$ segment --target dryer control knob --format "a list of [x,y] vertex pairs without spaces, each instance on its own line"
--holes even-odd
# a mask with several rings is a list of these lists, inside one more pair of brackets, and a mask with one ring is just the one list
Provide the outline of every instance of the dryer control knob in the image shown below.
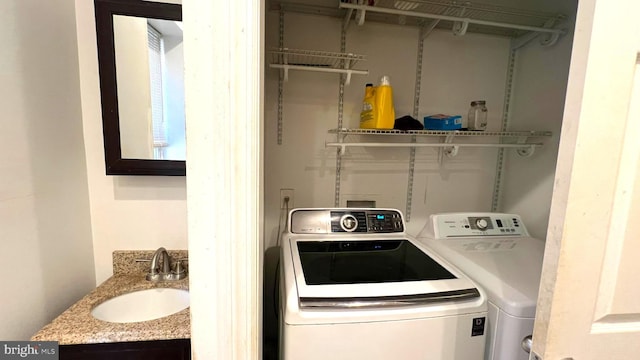
[[477,219],[476,221],[476,225],[478,229],[483,231],[487,229],[488,225],[487,221],[484,219]]
[[353,215],[350,214],[346,214],[341,217],[340,221],[340,225],[343,230],[347,232],[352,232],[356,230],[358,225],[358,221],[357,220]]

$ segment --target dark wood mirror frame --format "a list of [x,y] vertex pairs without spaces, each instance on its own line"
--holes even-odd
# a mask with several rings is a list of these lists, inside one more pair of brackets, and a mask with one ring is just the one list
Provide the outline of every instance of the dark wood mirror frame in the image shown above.
[[186,172],[186,161],[175,160],[131,159],[122,158],[119,119],[114,40],[113,15],[120,15],[178,21],[182,21],[182,14],[181,5],[139,0],[94,0],[96,25],[100,85],[106,172],[107,175],[163,175],[184,176]]

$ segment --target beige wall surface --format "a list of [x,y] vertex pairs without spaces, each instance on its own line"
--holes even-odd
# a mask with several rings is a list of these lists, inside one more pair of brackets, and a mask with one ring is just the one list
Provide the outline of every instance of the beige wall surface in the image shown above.
[[[291,71],[288,82],[284,83],[283,120],[283,144],[277,145],[278,70],[267,68],[265,74],[265,230],[266,247],[275,245],[280,212],[279,195],[281,187],[295,190],[294,207],[334,207],[336,149],[325,147],[325,142],[335,141],[335,136],[326,131],[337,127],[339,76],[334,74]],[[418,120],[433,114],[466,115],[471,100],[485,99],[489,108],[489,130],[500,130],[510,40],[506,38],[473,34],[457,37],[450,32],[436,30],[425,40],[419,113]],[[466,211],[490,211],[495,170],[497,150],[488,148],[462,148],[457,157],[438,163],[438,150],[434,148],[417,149],[410,230],[417,233],[424,225],[429,214],[437,212]],[[361,27],[352,24],[347,35],[347,52],[366,55],[368,59],[355,67],[369,70],[369,76],[354,75],[344,94],[344,127],[358,128],[365,83],[377,83],[382,75],[390,75],[396,116],[411,115],[413,110],[418,41],[418,28],[384,24],[366,23]],[[343,159],[340,206],[346,206],[346,200],[376,200],[377,206],[397,208],[405,212],[410,150],[385,148],[349,148]],[[340,19],[287,13],[285,17],[284,46],[289,48],[334,51],[340,51]],[[278,47],[278,14],[270,11],[267,15],[267,48]],[[364,138],[367,141],[390,141]]]
[[0,41],[5,48],[0,63],[0,102],[2,109],[0,122],[0,247],[3,258],[4,279],[0,312],[0,340],[25,340],[69,306],[87,293],[95,286],[88,190],[83,142],[74,4],[73,0],[44,2],[37,0],[8,0],[0,2]]
[[[553,132],[553,137],[545,141],[545,146],[538,148],[532,157],[522,157],[513,152],[507,152],[505,158],[504,184],[500,210],[521,215],[531,235],[537,238],[545,239],[547,230],[562,121],[573,38],[572,31],[568,31],[555,46],[543,47],[535,40],[527,46],[520,49],[517,53],[513,95],[509,124],[511,130],[544,130]],[[568,27],[575,20],[571,18],[566,23]]]
[[[285,216],[280,210],[280,188],[294,188],[294,207],[334,207],[336,149],[325,147],[325,142],[335,142],[335,136],[326,132],[338,125],[338,74],[291,71],[283,87],[283,144],[277,145],[278,89],[278,70],[269,68],[267,56],[265,115],[265,189],[265,237],[267,247],[275,245],[278,221]],[[567,75],[571,41],[569,34],[553,47],[541,47],[537,40],[518,51],[509,130],[546,130],[555,132],[553,138],[544,140],[545,145],[530,157],[522,158],[512,149],[505,149],[506,160],[500,210],[520,213],[533,234],[545,238]],[[508,38],[470,33],[463,36],[455,36],[448,30],[435,30],[425,39],[421,76],[420,104],[417,119],[422,121],[424,116],[441,113],[466,117],[471,100],[486,100],[489,111],[488,130],[500,131],[503,116],[506,80],[511,42]],[[498,151],[493,148],[461,148],[457,156],[438,162],[438,148],[417,149],[409,231],[417,234],[424,225],[429,214],[441,212],[491,211]],[[377,83],[382,75],[390,75],[396,117],[413,114],[418,42],[418,29],[412,27],[366,22],[363,26],[351,25],[347,31],[346,51],[367,56],[356,68],[369,70],[369,75],[352,75],[351,84],[345,87],[343,128],[358,128],[365,83]],[[378,207],[391,207],[406,211],[409,149],[361,148],[349,148],[342,161],[340,206],[346,206],[346,200],[375,200]],[[340,51],[340,20],[317,16],[286,13],[284,17],[284,47],[298,49]],[[267,12],[266,48],[278,47],[278,12]],[[384,138],[350,137],[348,141],[358,140],[380,142],[392,141]],[[441,139],[419,140],[437,142]]]

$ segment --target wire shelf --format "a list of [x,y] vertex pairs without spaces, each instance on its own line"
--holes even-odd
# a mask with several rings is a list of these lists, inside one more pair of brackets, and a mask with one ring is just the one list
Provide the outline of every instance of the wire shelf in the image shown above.
[[323,51],[281,48],[270,50],[272,61],[269,67],[283,70],[284,81],[288,81],[289,74],[289,70],[295,70],[336,73],[344,74],[344,80],[347,86],[350,82],[352,74],[367,75],[369,71],[365,70],[352,69],[360,61],[366,60],[364,55],[360,55],[349,53],[340,53]]
[[349,20],[353,17],[358,18],[358,12],[365,12],[367,16],[362,16],[362,21],[366,17],[367,21],[423,27],[429,19],[438,20],[434,27],[441,29],[451,29],[455,27],[456,23],[468,21],[466,32],[504,36],[516,38],[528,33],[546,33],[550,36],[561,36],[565,31],[553,27],[567,18],[564,14],[550,12],[520,9],[473,2],[460,2],[445,0],[369,0],[359,5],[357,0],[340,0],[337,8],[312,3],[301,3],[293,1],[275,1],[271,5],[271,10],[335,17]]
[[340,69],[351,69],[360,61],[366,60],[366,56],[349,53],[342,53],[322,51],[283,48],[277,49],[278,48],[269,50],[273,64],[290,65],[331,68]]
[[364,21],[365,17],[374,21],[391,22],[420,26],[427,18],[436,21],[436,27],[453,29],[457,35],[462,35],[467,31],[518,37],[529,32],[545,33],[555,36],[561,35],[563,30],[551,28],[554,24],[566,18],[564,15],[555,13],[525,10],[472,2],[460,2],[440,0],[374,0],[364,3],[354,0],[342,0],[338,6],[349,11],[356,10],[355,20],[361,25]]
[[506,132],[484,131],[463,131],[455,130],[451,131],[433,130],[396,130],[374,129],[350,129],[344,128],[340,129],[332,129],[328,132],[341,135],[368,135],[413,136],[429,136],[433,137],[448,136],[453,136],[457,137],[461,136],[470,137],[519,137],[548,137],[552,136],[552,132],[548,131],[510,131]]
[[[558,14],[545,12],[532,11],[479,3],[475,2],[458,2],[439,0],[376,0],[374,6],[378,8],[382,8],[403,10],[415,12],[415,13],[445,15],[454,15],[473,19],[498,22],[516,25],[522,25],[536,27],[542,27],[547,20],[558,16]],[[342,1],[342,3],[354,3],[350,1]]]
[[[429,147],[438,147],[446,149],[447,156],[451,157],[456,156],[460,147],[493,148],[516,148],[519,155],[524,156],[531,156],[536,148],[544,145],[539,142],[529,142],[529,138],[545,137],[549,137],[553,134],[549,131],[510,131],[506,132],[484,131],[466,131],[410,130],[406,131],[400,130],[366,129],[343,129],[331,129],[328,133],[335,133],[338,137],[338,142],[329,142],[324,145],[328,147],[337,147],[342,155],[345,153],[347,147],[378,147],[395,148],[406,147],[410,148]],[[366,141],[362,142],[345,142],[344,139],[349,135],[376,135],[422,137],[434,137],[443,138],[444,142],[438,143],[394,142],[387,142],[383,143]],[[454,139],[459,137],[477,137],[486,138],[493,137],[500,142],[483,141],[478,143],[453,143]]]

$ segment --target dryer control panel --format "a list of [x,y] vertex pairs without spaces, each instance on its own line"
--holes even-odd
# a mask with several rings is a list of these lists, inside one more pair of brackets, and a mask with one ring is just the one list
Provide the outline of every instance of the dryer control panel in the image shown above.
[[449,213],[431,215],[429,226],[431,226],[430,232],[436,239],[469,237],[496,236],[524,237],[529,235],[519,215],[498,213]]
[[352,233],[385,233],[404,232],[404,225],[402,215],[400,211],[392,209],[379,209],[341,208],[333,208],[331,209],[295,209],[290,212],[289,221],[289,228],[291,233],[306,234]]

